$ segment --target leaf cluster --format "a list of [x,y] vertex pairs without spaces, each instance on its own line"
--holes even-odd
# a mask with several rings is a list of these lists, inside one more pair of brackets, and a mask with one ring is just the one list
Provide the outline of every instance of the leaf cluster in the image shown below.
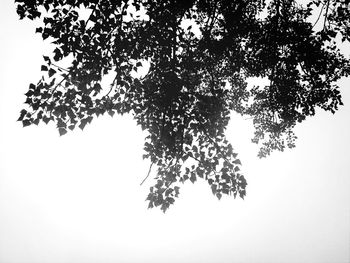
[[[26,97],[27,109],[22,110],[19,119],[26,126],[42,121],[55,123],[61,136],[77,127],[82,129],[95,118],[106,113],[110,115],[131,113],[140,127],[147,131],[144,148],[144,156],[157,166],[155,182],[147,198],[150,207],[158,206],[165,212],[179,194],[179,185],[189,180],[193,183],[199,178],[206,180],[215,196],[220,199],[223,194],[244,197],[246,193],[246,180],[240,172],[241,163],[224,134],[232,111],[252,118],[255,128],[253,142],[260,145],[259,157],[264,157],[274,150],[282,150],[286,147],[294,147],[295,136],[292,130],[296,124],[315,114],[316,107],[333,112],[343,103],[336,83],[338,79],[349,74],[349,60],[340,52],[335,43],[338,33],[344,41],[349,41],[349,1],[316,0],[303,7],[293,0],[252,0],[248,1],[210,0],[167,0],[163,1],[137,0],[16,0],[19,18],[41,19],[42,25],[35,31],[54,44],[55,48],[52,54],[43,56],[42,77],[37,84],[30,84]],[[317,10],[324,19],[324,25],[318,32],[309,17]],[[248,88],[246,80],[251,77],[267,78],[269,84]],[[114,76],[110,86],[106,87],[101,84],[105,75]],[[68,68],[63,68],[58,64],[66,59],[72,62]],[[140,74],[140,69],[149,66],[147,75]]]

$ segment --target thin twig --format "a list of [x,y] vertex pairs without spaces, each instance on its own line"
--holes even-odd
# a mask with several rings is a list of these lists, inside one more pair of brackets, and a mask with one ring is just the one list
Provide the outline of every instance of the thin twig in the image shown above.
[[52,65],[59,69],[64,71],[69,72],[69,70],[60,66],[57,65],[53,63],[50,64]]
[[330,0],[327,1],[327,5],[326,9],[324,22],[323,29],[325,29],[327,20],[328,12],[329,8]]
[[147,175],[140,184],[140,187],[142,185],[149,176],[153,165],[153,162],[152,162],[149,168],[148,174]]
[[323,10],[325,6],[325,4],[323,4],[321,8],[320,12],[317,19],[313,25],[312,27],[313,29],[318,22],[323,12]]

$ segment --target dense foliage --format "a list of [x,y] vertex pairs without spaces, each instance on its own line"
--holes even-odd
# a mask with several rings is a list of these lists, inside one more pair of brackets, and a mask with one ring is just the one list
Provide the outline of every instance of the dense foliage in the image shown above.
[[[283,150],[286,146],[293,147],[295,138],[292,129],[297,123],[314,114],[317,107],[334,113],[342,102],[336,81],[349,73],[349,59],[342,55],[335,43],[350,41],[350,13],[349,0],[324,0],[304,1],[303,5],[291,0],[89,0],[16,0],[19,18],[40,19],[42,25],[35,30],[55,45],[52,54],[45,54],[42,67],[43,76],[37,84],[30,84],[26,97],[27,108],[21,111],[19,120],[25,125],[54,122],[61,136],[77,127],[82,129],[96,117],[106,113],[110,115],[131,113],[137,122],[147,132],[144,157],[157,167],[156,182],[148,194],[149,207],[160,206],[164,212],[179,194],[179,184],[189,180],[194,183],[199,176],[208,182],[214,195],[220,199],[224,193],[245,197],[247,182],[240,172],[241,162],[224,135],[232,111],[252,118],[256,130],[252,141],[260,145],[259,157],[265,157],[274,149]],[[248,88],[246,80],[250,77],[266,78],[269,84]],[[113,77],[111,84],[103,85],[106,74]],[[147,74],[141,74],[139,69],[148,68]],[[71,63],[65,69],[62,63]]]

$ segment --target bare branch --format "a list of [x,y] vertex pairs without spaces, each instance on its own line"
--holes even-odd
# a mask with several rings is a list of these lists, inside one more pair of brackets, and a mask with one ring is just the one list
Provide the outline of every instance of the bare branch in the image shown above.
[[149,168],[148,174],[147,175],[140,184],[140,187],[142,185],[149,176],[153,165],[153,162],[152,162]]

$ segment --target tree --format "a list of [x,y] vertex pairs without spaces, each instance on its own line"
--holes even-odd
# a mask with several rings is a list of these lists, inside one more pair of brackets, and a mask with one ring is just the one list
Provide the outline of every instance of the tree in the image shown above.
[[[132,114],[138,125],[147,131],[144,148],[144,157],[157,167],[156,181],[147,198],[150,207],[159,206],[165,212],[179,195],[179,184],[189,180],[194,183],[198,177],[206,180],[215,196],[220,199],[224,193],[245,197],[247,183],[240,171],[241,164],[232,146],[225,137],[225,130],[232,111],[252,118],[256,130],[252,141],[260,146],[259,157],[265,157],[273,150],[282,150],[286,147],[294,147],[295,136],[292,130],[297,123],[314,114],[317,107],[334,113],[342,103],[336,81],[350,72],[350,61],[340,52],[335,40],[340,38],[344,42],[350,41],[350,17],[349,0],[314,0],[302,5],[292,0],[238,0],[89,0],[16,0],[19,18],[40,19],[42,25],[35,30],[55,45],[52,54],[43,56],[42,77],[37,84],[30,84],[25,103],[29,106],[21,111],[19,120],[26,126],[33,124],[54,122],[61,136],[78,126],[81,130],[96,117],[103,114]],[[270,84],[247,88],[248,77],[266,78]],[[114,76],[111,85],[105,88],[101,83],[105,75]],[[147,74],[143,75],[139,73],[140,67],[149,67]],[[70,63],[69,67],[63,69],[61,62]],[[312,23],[313,13],[317,18]]]

